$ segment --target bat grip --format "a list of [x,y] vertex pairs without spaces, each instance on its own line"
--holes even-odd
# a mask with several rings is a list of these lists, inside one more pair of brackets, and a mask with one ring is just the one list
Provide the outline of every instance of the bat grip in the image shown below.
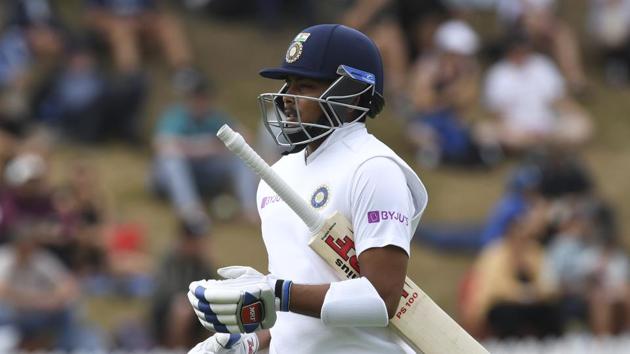
[[323,225],[324,221],[322,217],[314,210],[281,178],[277,174],[247,143],[241,135],[233,130],[225,123],[217,133],[217,137],[224,143],[226,147],[240,158],[275,191],[278,195],[304,222],[313,233]]

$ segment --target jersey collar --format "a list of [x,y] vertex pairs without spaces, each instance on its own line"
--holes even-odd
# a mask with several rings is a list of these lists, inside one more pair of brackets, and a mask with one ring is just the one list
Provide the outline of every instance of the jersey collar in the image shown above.
[[348,123],[334,130],[318,148],[313,152],[307,156],[306,153],[306,149],[303,150],[305,165],[311,163],[327,150],[329,149],[338,142],[340,142],[344,140],[351,135],[355,134],[359,132],[365,132],[366,128],[365,124],[361,122],[355,122],[353,123]]

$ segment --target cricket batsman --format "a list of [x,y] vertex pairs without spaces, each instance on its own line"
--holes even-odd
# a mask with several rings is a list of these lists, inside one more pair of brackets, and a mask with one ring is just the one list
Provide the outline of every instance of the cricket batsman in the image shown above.
[[[407,271],[411,239],[427,202],[427,193],[421,181],[410,167],[388,147],[368,132],[365,125],[367,118],[375,118],[384,106],[384,80],[381,56],[373,41],[359,31],[338,24],[323,24],[304,29],[293,38],[279,67],[263,69],[260,76],[285,82],[278,92],[261,94],[259,98],[264,124],[277,143],[288,151],[272,168],[317,211],[324,215],[339,212],[352,223],[357,257],[354,261],[361,274],[348,274],[352,279],[340,281],[334,270],[307,245],[312,233],[298,216],[262,181],[258,187],[257,202],[263,237],[269,260],[267,275],[248,267],[235,266],[219,269],[222,280],[202,280],[191,283],[188,296],[201,323],[215,334],[191,350],[195,354],[227,353],[252,354],[268,347],[270,354],[304,354],[327,353],[359,354],[372,353],[405,353],[396,336],[387,325],[396,312]],[[346,244],[337,244],[342,255]]]

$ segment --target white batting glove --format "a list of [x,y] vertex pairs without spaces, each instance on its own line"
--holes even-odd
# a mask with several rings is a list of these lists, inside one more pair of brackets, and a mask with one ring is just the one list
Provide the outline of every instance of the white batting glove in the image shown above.
[[[282,293],[288,294],[292,282],[277,280],[271,276],[266,276],[250,267],[233,266],[219,269],[218,273],[227,280],[204,280],[192,282],[189,287],[188,297],[201,324],[208,330],[221,333],[250,333],[260,329],[267,329],[274,325],[276,318],[276,310],[288,309],[288,296],[282,301]],[[284,289],[277,298],[275,289]]]
[[229,266],[220,268],[217,271],[218,274],[225,279],[255,279],[264,280],[273,288],[277,279],[270,274],[264,275],[258,271],[251,267],[245,266]]
[[187,353],[190,354],[253,354],[257,353],[259,346],[259,341],[256,334],[234,334],[218,333],[199,343]]

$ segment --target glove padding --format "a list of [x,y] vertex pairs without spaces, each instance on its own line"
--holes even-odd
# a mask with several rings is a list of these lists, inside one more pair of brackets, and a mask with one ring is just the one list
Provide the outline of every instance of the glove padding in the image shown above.
[[259,346],[259,341],[256,334],[236,334],[218,333],[199,343],[187,353],[190,354],[253,354],[257,353]]
[[227,280],[204,280],[192,282],[189,287],[188,298],[201,324],[207,329],[214,332],[239,334],[253,332],[257,330],[271,328],[276,322],[276,299],[274,295],[274,289],[275,279],[264,275],[249,267],[234,266],[222,268],[216,272]]

